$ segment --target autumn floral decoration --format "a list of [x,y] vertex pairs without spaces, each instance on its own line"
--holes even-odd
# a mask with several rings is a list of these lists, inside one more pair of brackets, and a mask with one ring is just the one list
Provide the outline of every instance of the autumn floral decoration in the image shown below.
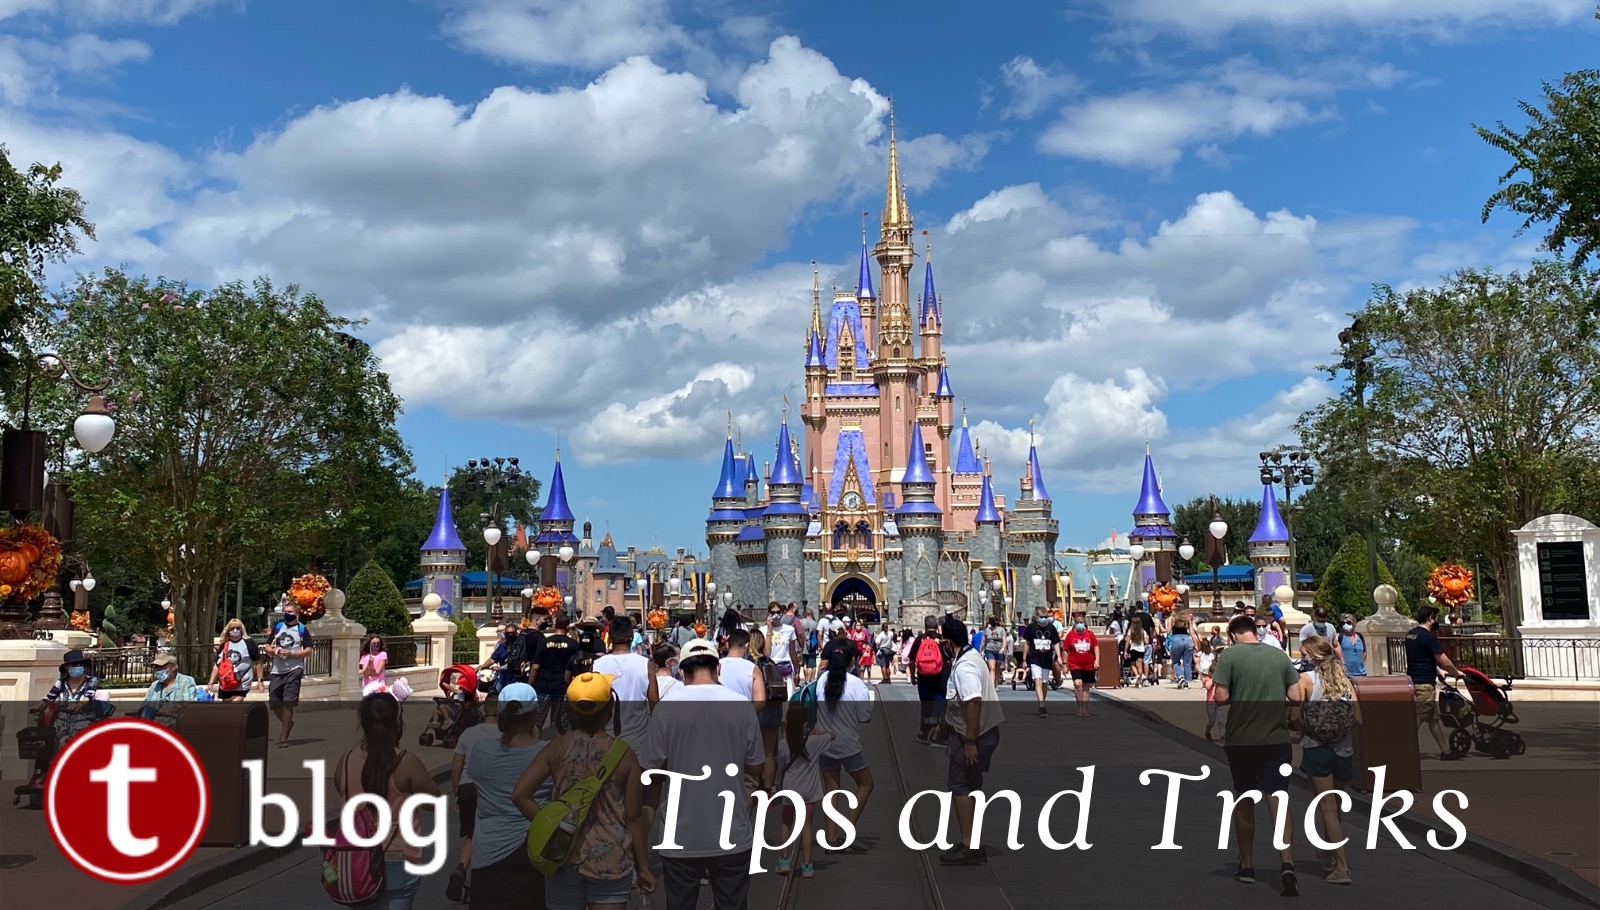
[[56,584],[62,561],[62,548],[60,543],[40,525],[20,523],[0,532],[0,600],[24,603],[34,599]]
[[1463,565],[1447,562],[1435,568],[1428,576],[1427,587],[1429,594],[1439,603],[1455,610],[1472,599],[1474,592],[1474,580],[1473,573]]
[[317,619],[325,613],[324,595],[332,589],[331,583],[323,576],[316,574],[306,574],[295,579],[288,588],[288,596],[300,609],[302,617],[307,620]]

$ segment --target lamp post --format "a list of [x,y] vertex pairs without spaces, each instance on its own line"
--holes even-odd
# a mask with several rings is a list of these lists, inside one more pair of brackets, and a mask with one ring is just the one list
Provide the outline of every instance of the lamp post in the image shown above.
[[696,613],[696,621],[710,624],[709,620],[714,609],[717,599],[717,583],[714,581],[708,581],[705,586],[705,590],[708,601],[705,605],[706,617],[702,618],[700,615],[700,605],[697,604]]
[[1292,583],[1296,576],[1297,547],[1290,514],[1292,507],[1292,492],[1296,485],[1308,486],[1316,479],[1310,453],[1300,449],[1291,449],[1287,451],[1260,453],[1260,479],[1264,485],[1282,484],[1285,490],[1284,507],[1284,517],[1290,537],[1290,579]]
[[1213,517],[1208,526],[1207,561],[1211,563],[1213,578],[1213,593],[1212,604],[1213,618],[1219,618],[1223,612],[1218,573],[1218,567],[1227,558],[1224,540],[1228,531],[1228,524],[1221,518],[1214,495],[1211,499]]
[[[1341,331],[1338,336],[1343,355],[1340,366],[1351,374],[1356,405],[1360,418],[1360,443],[1363,462],[1368,459],[1370,451],[1370,422],[1365,395],[1366,387],[1372,377],[1371,360],[1375,352],[1362,319],[1358,318],[1346,329]],[[1363,465],[1367,478],[1368,491],[1367,520],[1364,524],[1368,569],[1368,590],[1376,590],[1378,583],[1376,517],[1377,513],[1376,476],[1370,465]]]
[[1130,595],[1136,591],[1142,592],[1144,588],[1141,570],[1142,560],[1146,554],[1146,548],[1136,543],[1129,546],[1128,551],[1133,563],[1133,571],[1131,576]]
[[469,460],[464,475],[465,482],[476,487],[485,494],[489,502],[488,510],[480,515],[484,526],[484,539],[487,546],[485,565],[487,588],[486,615],[493,615],[495,623],[503,623],[503,611],[496,595],[496,574],[508,567],[504,563],[504,554],[499,548],[504,532],[499,525],[499,497],[508,488],[521,481],[523,474],[516,457],[506,458],[498,457],[493,459],[486,458]]
[[1179,560],[1175,568],[1176,570],[1175,586],[1182,600],[1183,609],[1186,614],[1189,609],[1187,595],[1189,588],[1188,584],[1184,581],[1185,565],[1194,555],[1195,549],[1185,536],[1178,547]]
[[563,600],[569,616],[571,615],[574,602],[572,576],[570,564],[575,555],[575,550],[569,545],[563,545],[558,549],[556,554],[563,568],[566,569],[567,579],[566,589]]

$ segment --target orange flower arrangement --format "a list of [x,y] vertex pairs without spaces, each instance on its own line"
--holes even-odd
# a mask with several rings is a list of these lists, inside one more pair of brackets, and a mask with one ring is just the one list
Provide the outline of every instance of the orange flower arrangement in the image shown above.
[[648,615],[648,623],[650,628],[657,631],[664,629],[667,624],[668,619],[666,611],[658,608],[650,611]]
[[0,533],[0,597],[19,603],[33,600],[56,583],[62,560],[61,544],[41,526],[19,523]]
[[323,576],[312,573],[297,577],[291,584],[288,590],[288,597],[301,608],[302,619],[313,620],[322,616],[325,611],[323,596],[332,589],[330,582]]
[[694,626],[697,636],[702,638],[706,635],[707,627],[703,622],[696,622],[695,626]]
[[1149,593],[1149,600],[1152,605],[1162,609],[1172,609],[1178,602],[1181,596],[1174,585],[1167,584],[1154,586]]
[[1427,588],[1430,595],[1438,602],[1454,609],[1470,601],[1474,593],[1474,581],[1473,572],[1458,564],[1446,562],[1435,568],[1430,574],[1427,580]]
[[87,632],[90,630],[90,621],[91,619],[89,611],[75,611],[70,615],[69,625],[72,630]]
[[559,589],[554,586],[544,586],[536,591],[533,598],[533,606],[536,611],[546,613],[554,612],[562,606],[564,599]]

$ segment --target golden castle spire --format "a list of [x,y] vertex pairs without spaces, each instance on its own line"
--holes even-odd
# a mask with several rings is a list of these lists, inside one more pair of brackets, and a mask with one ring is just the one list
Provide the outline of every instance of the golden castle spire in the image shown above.
[[886,189],[886,196],[881,225],[886,230],[892,228],[911,229],[912,223],[899,170],[893,102],[890,98],[889,120],[888,178]]
[[819,344],[823,342],[823,332],[820,308],[820,277],[816,261],[812,260],[814,274],[813,287],[813,308],[811,326],[811,332],[817,337]]

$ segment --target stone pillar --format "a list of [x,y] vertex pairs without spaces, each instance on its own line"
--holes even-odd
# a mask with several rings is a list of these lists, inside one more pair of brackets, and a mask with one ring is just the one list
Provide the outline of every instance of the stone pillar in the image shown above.
[[25,780],[31,771],[31,763],[18,759],[15,732],[31,724],[27,709],[41,701],[51,685],[60,678],[60,662],[69,647],[57,641],[28,639],[0,640],[0,778],[12,781]]
[[478,666],[488,661],[499,643],[499,627],[494,625],[485,625],[477,630],[478,650]]
[[1389,663],[1390,639],[1403,639],[1406,633],[1416,625],[1415,621],[1399,614],[1393,607],[1397,600],[1397,591],[1390,585],[1380,585],[1372,592],[1377,612],[1357,623],[1357,629],[1362,632],[1367,644],[1366,664],[1368,676],[1380,676],[1404,673],[1404,667],[1391,667]]
[[358,661],[366,635],[365,627],[346,618],[342,612],[343,596],[331,602],[325,597],[326,612],[323,617],[308,624],[314,640],[330,641],[331,655],[331,677],[338,681],[338,696],[339,700],[358,701],[362,698]]
[[455,624],[440,617],[435,613],[426,611],[412,622],[412,632],[413,636],[427,636],[431,643],[430,647],[431,659],[428,666],[440,671],[453,664],[453,648],[456,629]]

